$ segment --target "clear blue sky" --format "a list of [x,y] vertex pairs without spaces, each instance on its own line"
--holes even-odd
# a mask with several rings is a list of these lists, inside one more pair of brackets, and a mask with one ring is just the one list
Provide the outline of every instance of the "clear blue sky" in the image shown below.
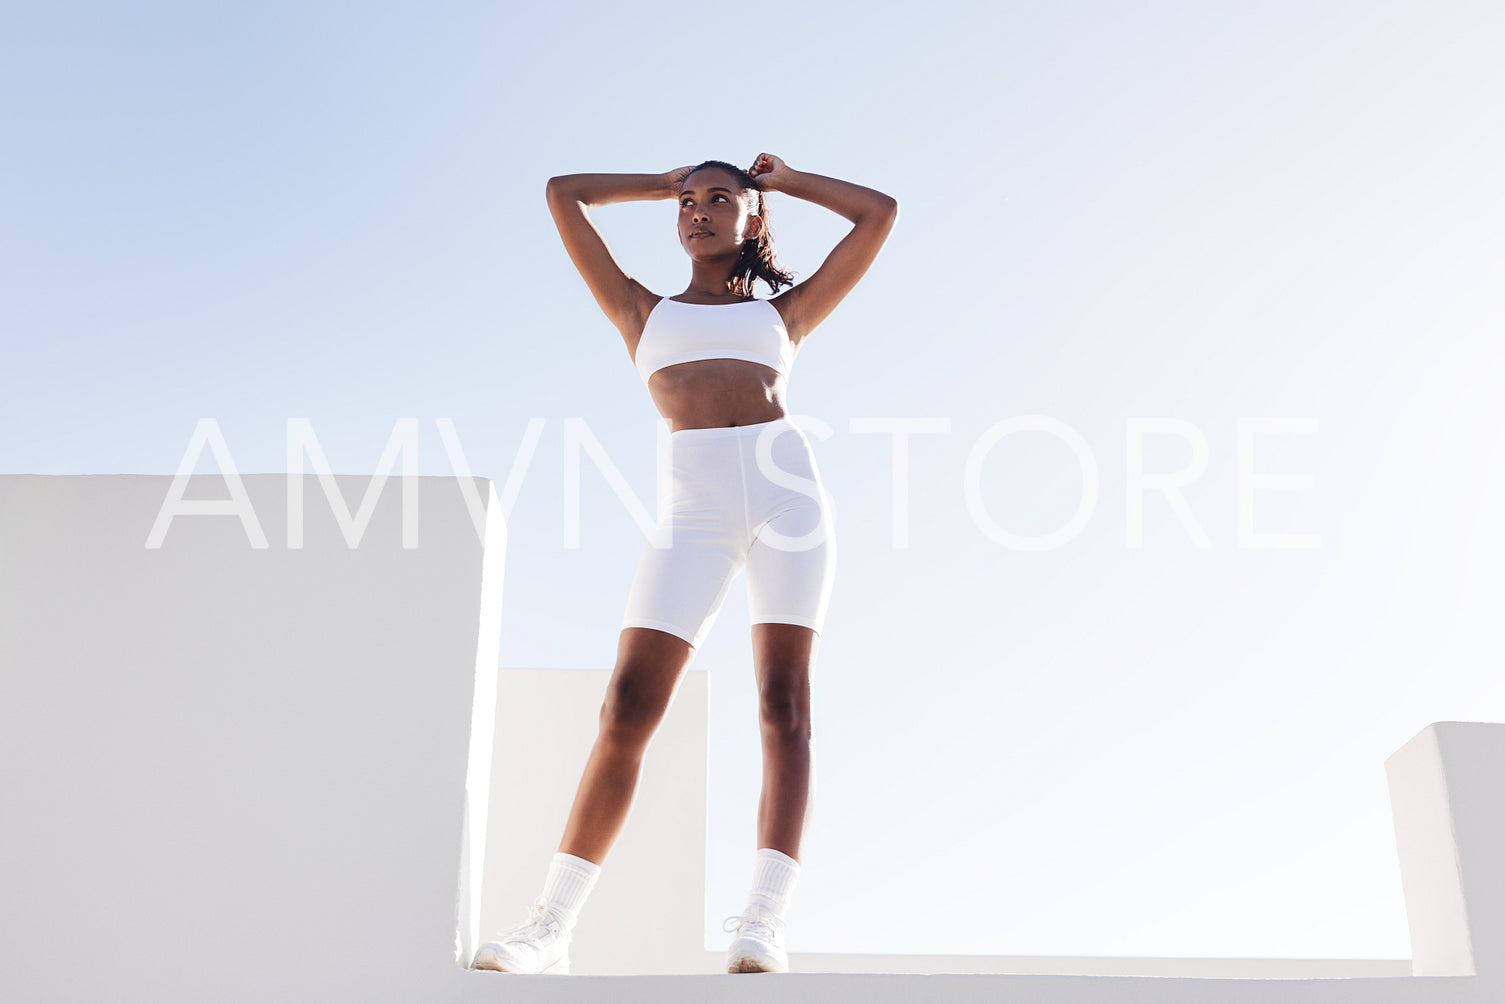
[[[1495,3],[826,4],[637,8],[616,4],[11,4],[0,17],[0,472],[171,474],[201,416],[218,419],[240,472],[284,471],[286,420],[306,416],[338,473],[371,473],[398,418],[420,419],[423,474],[452,472],[433,420],[452,418],[473,472],[504,482],[531,418],[545,423],[512,509],[502,650],[507,666],[607,667],[643,533],[587,461],[578,549],[564,546],[564,419],[582,418],[646,506],[653,504],[656,415],[619,339],[568,262],[542,200],[549,175],[581,171],[660,171],[714,157],[748,165],[760,151],[895,195],[900,224],[866,280],[803,348],[790,385],[793,410],[832,429],[816,452],[838,513],[842,560],[815,683],[819,791],[790,933],[795,951],[1366,957],[1409,956],[1382,760],[1432,720],[1505,720],[1502,662],[1502,325],[1505,12]],[[968,458],[997,422],[1044,415],[1075,432],[1094,462],[1097,496],[1081,533],[1045,552],[1016,551],[987,534],[967,500]],[[709,939],[740,905],[750,873],[759,763],[745,601],[737,585],[695,666],[713,674]],[[973,486],[991,521],[1025,537],[1068,523],[1085,487],[1076,457],[1058,435],[1026,431],[983,452]],[[624,266],[658,292],[679,292],[689,278],[667,202],[606,207],[595,216]],[[1294,488],[1248,485],[1256,533],[1317,535],[1316,548],[1240,545],[1240,420],[1298,418],[1315,431],[1256,435],[1248,470],[1311,480]],[[807,277],[847,228],[834,213],[775,195],[774,228],[785,263]],[[1131,422],[1172,418],[1180,432],[1145,434],[1141,470],[1172,475],[1207,453],[1178,510],[1159,489],[1142,492],[1143,546],[1129,547]],[[908,546],[894,546],[891,439],[852,426],[868,418],[948,420],[910,443]]]

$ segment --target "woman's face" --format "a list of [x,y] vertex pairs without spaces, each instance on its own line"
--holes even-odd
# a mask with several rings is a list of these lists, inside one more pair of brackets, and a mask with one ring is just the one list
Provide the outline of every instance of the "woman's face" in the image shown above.
[[735,177],[722,168],[706,167],[691,174],[685,181],[680,193],[677,232],[682,247],[693,257],[737,256],[744,241],[755,238],[761,227],[761,220],[751,214],[748,202]]

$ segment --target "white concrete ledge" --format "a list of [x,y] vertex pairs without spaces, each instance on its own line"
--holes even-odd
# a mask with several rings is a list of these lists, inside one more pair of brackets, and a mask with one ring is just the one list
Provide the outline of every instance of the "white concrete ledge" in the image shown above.
[[611,1001],[615,1004],[674,1004],[712,1001],[733,1004],[794,1000],[803,1004],[914,1004],[919,1001],[949,1004],[1000,1004],[1005,1001],[1038,1004],[1327,1004],[1499,1004],[1499,993],[1470,978],[1428,978],[1293,980],[1216,980],[1185,978],[1062,976],[771,974],[667,977],[513,976],[490,973],[471,973],[486,985],[465,992],[464,1002],[496,1000],[497,980],[506,980],[506,1001],[543,1004]]
[[[791,970],[804,973],[982,974],[1015,975],[1066,975],[1171,977],[1227,979],[1315,979],[1412,976],[1410,960],[1384,960],[1134,957],[931,955],[904,956],[884,955],[796,953],[791,956]],[[714,962],[721,963],[724,955],[712,952]]]

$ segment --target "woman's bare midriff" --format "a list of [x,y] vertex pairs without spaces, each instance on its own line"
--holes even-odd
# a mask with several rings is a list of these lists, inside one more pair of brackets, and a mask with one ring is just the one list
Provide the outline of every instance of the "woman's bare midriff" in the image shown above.
[[669,422],[671,430],[751,425],[787,417],[785,398],[786,381],[776,370],[759,363],[730,359],[709,359],[676,364],[656,371],[650,376],[648,388],[658,410]]

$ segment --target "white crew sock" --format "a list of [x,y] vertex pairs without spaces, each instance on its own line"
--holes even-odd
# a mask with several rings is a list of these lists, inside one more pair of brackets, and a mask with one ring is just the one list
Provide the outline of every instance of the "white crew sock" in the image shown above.
[[761,907],[783,920],[787,912],[800,871],[800,864],[793,858],[773,848],[762,848],[756,851],[753,883],[747,902],[748,908]]
[[551,862],[542,895],[549,909],[559,916],[572,930],[578,921],[579,913],[601,873],[601,866],[586,859],[562,852],[556,852]]

